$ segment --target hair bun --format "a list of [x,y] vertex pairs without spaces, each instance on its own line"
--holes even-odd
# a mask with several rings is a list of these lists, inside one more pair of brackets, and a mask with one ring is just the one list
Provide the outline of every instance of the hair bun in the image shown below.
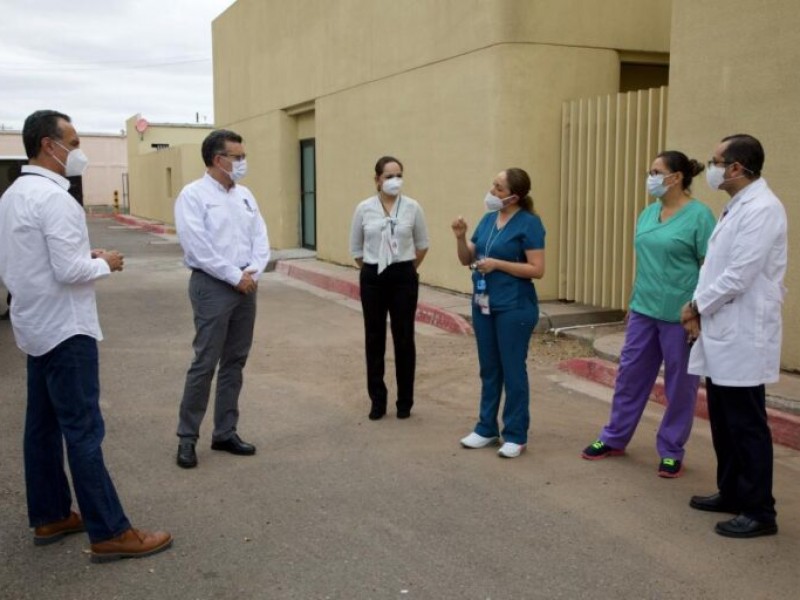
[[689,164],[692,175],[695,176],[702,172],[706,168],[703,164],[695,159],[690,159]]

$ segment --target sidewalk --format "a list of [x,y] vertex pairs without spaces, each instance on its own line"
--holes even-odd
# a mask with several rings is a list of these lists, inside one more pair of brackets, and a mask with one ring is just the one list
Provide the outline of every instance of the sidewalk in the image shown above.
[[[774,442],[800,451],[800,376],[782,371],[779,382],[766,386],[768,416]],[[613,388],[617,370],[617,365],[624,340],[624,328],[620,326],[611,330],[604,331],[590,340],[598,358],[579,358],[566,360],[558,365],[561,370]],[[708,419],[706,392],[702,379],[695,412],[697,417]],[[652,392],[651,400],[663,405],[666,404],[663,376],[659,376]],[[573,330],[570,335],[587,338],[585,332]]]
[[[613,388],[619,357],[624,340],[623,312],[596,308],[573,303],[541,302],[537,332],[547,332],[581,339],[591,344],[597,357],[593,358],[575,358],[563,361],[559,365],[560,370]],[[313,251],[301,249],[274,250],[268,271],[273,270],[317,287],[359,300],[358,272],[355,267],[339,265],[317,260]],[[780,381],[767,387],[767,409],[775,443],[800,450],[800,376],[782,372]],[[417,320],[458,335],[472,335],[470,299],[468,295],[440,289],[423,283],[420,287]],[[175,228],[127,215],[113,215],[116,220],[128,226],[173,237]],[[705,391],[701,384],[695,416],[708,419]],[[662,404],[666,402],[663,380],[660,376],[653,390],[651,400]]]

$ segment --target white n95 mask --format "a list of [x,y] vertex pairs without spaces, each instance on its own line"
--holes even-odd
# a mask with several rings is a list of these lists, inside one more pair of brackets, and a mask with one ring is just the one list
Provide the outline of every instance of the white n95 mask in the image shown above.
[[383,192],[390,196],[397,196],[401,190],[403,182],[402,178],[398,177],[394,177],[389,179],[384,180],[381,186]]

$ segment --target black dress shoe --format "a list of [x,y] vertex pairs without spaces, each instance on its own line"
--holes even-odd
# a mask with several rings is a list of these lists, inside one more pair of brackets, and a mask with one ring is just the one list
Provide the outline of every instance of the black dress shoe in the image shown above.
[[378,420],[385,416],[386,412],[386,407],[373,404],[368,416],[369,420]]
[[736,517],[728,521],[723,521],[716,524],[715,531],[716,533],[723,536],[735,538],[748,538],[778,534],[778,528],[776,522],[763,522],[757,521],[741,514]]
[[725,501],[719,492],[708,496],[692,496],[689,505],[693,508],[699,510],[711,512],[717,512],[737,514],[740,512],[739,508],[733,504]]
[[411,415],[411,409],[399,409],[398,407],[397,411],[396,416],[399,419],[406,419],[410,417]]
[[189,468],[193,468],[197,466],[197,459],[195,449],[195,443],[192,441],[180,441],[177,456],[177,462],[178,466],[188,469]]
[[211,447],[212,450],[225,451],[237,455],[254,455],[256,452],[256,447],[241,440],[237,433],[230,438],[223,441],[218,441],[212,442]]

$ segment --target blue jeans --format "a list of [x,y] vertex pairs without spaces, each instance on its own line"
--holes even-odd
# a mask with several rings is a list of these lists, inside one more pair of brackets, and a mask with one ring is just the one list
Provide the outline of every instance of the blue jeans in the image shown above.
[[64,465],[64,441],[78,504],[90,542],[97,543],[118,536],[130,527],[104,463],[101,447],[105,429],[99,406],[98,350],[96,340],[90,336],[78,335],[67,339],[42,356],[27,356],[28,398],[24,439],[24,455],[29,521],[31,527],[37,527],[65,519],[70,513],[72,500]]
[[503,410],[503,423],[502,438],[507,442],[526,444],[530,420],[529,405],[530,398],[527,368],[527,357],[531,336],[538,320],[538,305],[530,301],[522,308],[495,312],[485,315],[473,304],[473,324],[477,345],[480,368],[481,386],[480,415],[474,432],[485,437],[499,436],[497,420],[502,392],[505,388],[505,404]]

